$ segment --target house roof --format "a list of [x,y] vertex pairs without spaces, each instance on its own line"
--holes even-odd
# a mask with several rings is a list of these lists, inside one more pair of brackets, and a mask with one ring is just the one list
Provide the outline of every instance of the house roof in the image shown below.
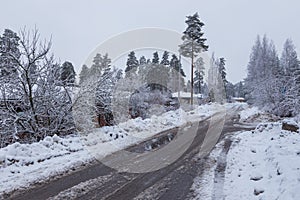
[[[190,98],[191,97],[191,93],[189,92],[183,92],[181,91],[179,95],[180,98]],[[201,94],[194,94],[192,95],[196,98],[203,98],[203,95]],[[177,97],[178,99],[178,92],[176,92],[172,94],[172,97]]]

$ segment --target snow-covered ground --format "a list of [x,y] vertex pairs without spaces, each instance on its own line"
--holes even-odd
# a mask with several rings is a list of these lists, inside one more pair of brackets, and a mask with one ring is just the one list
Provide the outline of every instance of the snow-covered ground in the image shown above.
[[[282,121],[276,122],[266,122],[260,123],[254,131],[241,132],[228,136],[227,140],[231,140],[232,142],[228,153],[224,153],[224,143],[226,139],[218,144],[207,159],[205,166],[206,170],[198,177],[195,180],[192,188],[195,192],[196,199],[220,199],[237,200],[260,199],[299,200],[300,196],[300,135],[299,133],[282,130]],[[255,108],[249,108],[241,112],[241,119],[253,118],[253,115],[262,114]],[[222,164],[226,164],[225,171],[220,171]],[[297,124],[296,121],[291,124]]]
[[236,142],[227,157],[227,164],[225,180],[224,195],[229,199],[269,199],[296,200],[300,199],[300,144],[300,134],[281,130],[281,123],[269,123],[261,125],[255,132],[247,132],[241,133],[236,136],[234,141]]
[[73,170],[92,161],[92,157],[84,148],[79,137],[77,136],[71,136],[67,138],[61,138],[57,136],[47,137],[43,140],[37,143],[29,144],[25,144],[15,143],[4,148],[0,149],[0,175],[1,179],[0,184],[0,200],[2,194],[11,192],[11,191],[23,189],[37,183],[46,181],[52,178],[66,173],[70,170]]
[[[185,111],[181,109],[165,113],[160,116],[153,116],[149,119],[143,120],[139,118],[130,120],[115,126],[96,129],[91,133],[87,135],[75,135],[63,138],[57,136],[47,137],[43,140],[39,142],[31,144],[23,144],[15,143],[4,148],[0,149],[0,195],[24,188],[28,187],[33,184],[46,181],[64,174],[68,172],[79,168],[93,161],[93,149],[101,149],[101,154],[104,156],[142,141],[162,131],[176,127],[183,126],[187,123],[194,121],[199,121],[219,111],[220,106],[216,104],[199,106],[191,111]],[[230,108],[234,104],[225,107]]]

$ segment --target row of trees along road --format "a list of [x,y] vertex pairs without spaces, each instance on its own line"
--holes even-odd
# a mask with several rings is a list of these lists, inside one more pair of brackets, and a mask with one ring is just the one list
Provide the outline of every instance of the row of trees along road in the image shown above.
[[[162,59],[160,60],[158,52],[154,52],[152,60],[148,59],[145,58],[145,56],[141,56],[139,60],[136,57],[136,55],[134,51],[133,51],[128,54],[128,58],[126,64],[125,73],[125,77],[128,78],[132,78],[137,76],[146,78],[146,77],[150,70],[154,70],[152,69],[156,67],[158,68],[160,67],[162,71],[163,71],[165,67],[166,75],[164,78],[166,80],[162,80],[163,82],[167,80],[169,80],[166,84],[170,90],[174,92],[179,90],[180,88],[182,89],[185,87],[184,82],[184,77],[186,76],[182,68],[181,62],[180,61],[178,57],[174,54],[173,53],[170,60],[169,58],[169,54],[171,54],[167,51],[163,51]],[[166,78],[167,75],[167,79]]]
[[298,114],[300,110],[300,65],[295,48],[291,39],[286,39],[280,59],[274,45],[265,35],[262,40],[259,35],[253,47],[248,66],[248,75],[245,81],[247,97],[248,102],[273,113],[280,116],[293,116]]

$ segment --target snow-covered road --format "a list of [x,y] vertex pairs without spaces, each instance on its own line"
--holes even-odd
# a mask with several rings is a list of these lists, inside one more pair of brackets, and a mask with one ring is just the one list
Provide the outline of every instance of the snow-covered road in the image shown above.
[[75,135],[64,138],[56,136],[46,138],[38,143],[28,144],[22,144],[16,143],[4,148],[0,149],[0,175],[1,179],[0,186],[0,196],[7,196],[17,190],[25,190],[26,188],[34,186],[56,179],[95,161],[95,155],[92,149],[101,149],[101,156],[105,156],[145,140],[160,132],[184,125],[184,124],[203,119],[218,111],[219,105],[208,105],[199,107],[194,110],[187,112],[180,109],[166,113],[160,116],[153,116],[149,119],[143,120],[139,118],[111,127],[105,127],[98,129],[87,135]]
[[[203,142],[210,126],[218,127],[224,119],[218,111],[215,115],[217,120],[212,120],[209,118],[201,122],[195,120],[186,125],[185,134],[188,134],[196,129],[197,133],[192,143],[179,159],[163,168],[162,169],[146,173],[119,173],[112,169],[109,169],[101,163],[86,168],[82,170],[53,182],[29,191],[25,195],[21,195],[16,199],[44,199],[50,197],[57,199],[63,199],[69,197],[73,199],[119,199],[154,199],[158,198],[165,199],[186,199],[190,194],[190,189],[194,178],[201,169],[200,160],[195,159],[195,157],[203,146]],[[249,127],[243,128],[240,123],[239,126],[233,126],[236,112],[228,112],[230,117],[227,116],[222,133],[224,134],[232,131],[245,130],[250,129]],[[124,161],[124,157],[112,156],[110,161],[118,163],[118,159]],[[146,160],[150,157],[152,168],[160,164],[155,162],[156,157],[152,160],[150,153]],[[213,140],[210,140],[212,147],[217,142]],[[177,147],[179,149],[186,144],[184,142]],[[134,151],[135,148],[129,148],[128,151]],[[239,109],[239,106],[235,108],[230,107],[230,109]],[[132,162],[134,166],[135,158]],[[159,151],[159,148],[153,151]],[[167,130],[164,134],[168,134]],[[162,153],[161,157],[164,157]]]
[[[66,138],[55,137],[48,137],[38,143],[24,145],[16,143],[0,150],[1,169],[0,167],[2,198],[13,197],[17,199],[63,199],[67,198],[76,199],[97,199],[101,198],[116,199],[211,199],[287,199],[296,200],[300,199],[300,195],[298,187],[300,183],[300,150],[299,146],[300,134],[282,130],[282,121],[274,122],[273,118],[255,108],[250,108],[244,104],[228,104],[221,108],[226,108],[226,112],[222,112],[217,104],[197,108],[191,111],[178,110],[170,112],[144,120],[139,119],[131,120],[118,126],[98,129],[88,135],[70,136]],[[167,138],[171,144],[175,136],[172,132],[178,132],[178,127],[184,127],[185,133],[197,129],[197,135],[191,144],[183,140],[175,145],[179,149],[183,149],[183,154],[173,162],[167,161],[171,156],[164,151],[159,151],[165,147],[157,142],[162,138]],[[94,149],[101,150],[101,155],[115,167],[121,163],[128,163],[119,167],[140,169],[139,162],[147,160],[151,170],[147,173],[117,173],[111,167],[95,162]],[[157,152],[157,154],[143,154],[142,160],[139,155],[130,159],[119,152],[123,149],[138,154],[144,151]],[[222,138],[207,158],[207,156],[221,135]],[[13,190],[25,191],[32,186],[25,194],[19,194]],[[164,168],[160,169],[163,160],[167,164]],[[221,129],[222,135],[215,134]],[[244,131],[256,128],[252,131]]]
[[[245,199],[245,200],[258,199],[298,200],[300,197],[299,187],[300,183],[300,134],[298,133],[282,130],[282,122],[266,122],[260,123],[254,131],[238,132],[227,136],[224,140],[219,143],[206,160],[205,172],[201,174],[194,180],[193,189],[195,194],[194,199],[208,200],[215,199],[221,199],[236,200]],[[242,111],[242,120],[252,120],[257,117],[266,121],[266,116],[255,108],[252,108]]]

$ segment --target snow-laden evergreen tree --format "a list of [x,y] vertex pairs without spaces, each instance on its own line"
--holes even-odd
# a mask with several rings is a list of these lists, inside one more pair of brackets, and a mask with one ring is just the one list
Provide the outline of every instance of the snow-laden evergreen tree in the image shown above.
[[179,66],[179,61],[178,57],[174,54],[172,54],[172,57],[170,61],[170,67],[173,68],[178,71],[179,67],[178,64]]
[[139,60],[139,65],[143,65],[147,64],[147,60],[146,60],[145,56],[141,56]]
[[5,78],[9,79],[14,77],[15,79],[17,76],[17,67],[18,63],[14,59],[19,59],[21,55],[18,46],[19,48],[19,42],[20,38],[18,37],[16,33],[9,29],[5,29],[3,34],[0,38],[0,75],[3,76],[3,80]]
[[227,83],[228,82],[226,78],[227,73],[226,72],[225,64],[226,60],[222,57],[223,58],[219,58],[218,65],[219,72],[223,81],[224,85],[225,87]]
[[61,71],[61,80],[64,85],[74,85],[75,83],[76,76],[76,72],[75,71],[72,63],[67,61],[66,61],[62,64]]
[[155,64],[159,64],[159,57],[158,52],[154,52],[153,54],[152,63]]
[[80,78],[79,83],[80,84],[81,84],[86,80],[88,79],[89,75],[89,67],[88,69],[87,65],[83,65],[81,71],[79,75],[79,80]]
[[161,62],[160,64],[165,65],[169,65],[170,64],[169,57],[169,52],[165,51],[164,51]]
[[[267,65],[265,79],[261,80],[261,85],[263,89],[262,91],[263,103],[268,111],[273,112],[273,113],[278,115],[282,115],[281,106],[284,96],[282,92],[283,85],[282,78],[283,72],[281,68],[280,67],[280,63],[279,58],[274,44],[271,40],[271,42],[269,42],[268,53],[266,65]],[[264,88],[262,84],[266,84]]]
[[145,80],[146,83],[151,86],[154,85],[155,89],[161,90],[162,88],[167,86],[169,79],[169,67],[168,67],[164,65],[158,64],[156,65],[151,65],[147,68],[149,68],[146,73]]
[[102,61],[103,59],[101,54],[99,53],[97,53],[93,59],[93,63],[90,70],[90,75],[99,76],[101,75],[102,71]]
[[252,52],[248,66],[248,76],[245,81],[246,89],[246,95],[245,95],[250,102],[268,111],[281,116],[292,116],[295,106],[295,96],[291,89],[293,84],[294,76],[290,69],[297,67],[298,60],[296,52],[290,40],[285,43],[285,44],[281,59],[279,60],[274,44],[268,40],[265,35],[262,41],[258,39],[252,50]]
[[281,79],[284,84],[282,90],[284,94],[284,98],[282,104],[287,111],[285,115],[289,116],[290,115],[296,115],[299,111],[300,110],[299,106],[299,86],[300,88],[299,81],[299,75],[300,67],[296,49],[291,39],[287,39],[284,45],[282,55],[280,61],[281,68],[283,69],[284,73],[283,72],[284,76]]
[[[226,78],[227,72],[226,74],[225,62],[226,62],[225,58],[221,57],[220,59],[219,57],[219,61],[218,59],[216,65],[218,66],[218,70],[221,77],[222,83],[225,90],[227,100],[228,99],[230,98],[230,94],[227,93],[227,86],[228,82]],[[232,95],[232,92],[231,93]]]
[[111,60],[108,55],[108,53],[107,53],[103,56],[101,64],[102,68],[103,71],[110,68]]
[[299,65],[298,60],[297,53],[294,45],[291,39],[287,39],[285,43],[284,44],[283,50],[280,61],[280,65],[284,72],[284,78],[283,80],[285,84],[285,91],[293,85],[293,79],[294,73],[298,68]]
[[248,91],[249,89],[249,92],[253,90],[252,86],[253,86],[252,84],[256,79],[258,76],[259,71],[258,69],[260,60],[261,50],[261,41],[260,36],[257,36],[256,42],[255,43],[253,47],[252,46],[252,51],[250,55],[250,60],[247,67],[247,72],[246,85]]
[[204,32],[203,34],[202,29],[204,25],[204,23],[200,21],[198,13],[195,13],[195,14],[191,16],[187,16],[186,22],[187,26],[186,30],[183,32],[182,41],[183,39],[183,44],[179,45],[179,52],[180,52],[182,56],[186,57],[191,58],[191,104],[193,104],[193,95],[194,79],[193,81],[194,75],[194,58],[200,53],[208,50],[208,45],[205,44],[206,39],[204,37],[203,39]]
[[194,90],[196,94],[201,94],[202,92],[202,86],[204,82],[204,74],[205,76],[204,70],[205,70],[203,58],[199,57],[195,63],[195,65],[196,69],[194,73]]
[[[283,98],[281,90],[282,86],[281,73],[280,71],[279,60],[275,46],[272,41],[270,41],[265,35],[260,46],[261,46],[259,51],[260,53],[258,57],[257,66],[257,76],[255,81],[252,81],[252,87],[253,89],[251,93],[254,101],[254,104],[266,110],[282,116],[280,109],[280,105]],[[287,109],[282,109],[285,110]]]
[[170,73],[170,80],[168,84],[168,87],[174,92],[182,90],[184,87],[184,80],[185,74],[182,68],[182,66],[179,59],[178,58],[175,54],[173,54],[169,64],[170,68],[169,75]]
[[295,98],[295,106],[293,112],[293,114],[299,117],[300,109],[300,64],[298,61],[298,69],[297,67],[294,71],[294,83],[291,90],[293,91]]
[[256,88],[255,86],[258,81],[257,76],[258,78],[259,72],[259,65],[261,57],[261,41],[260,36],[257,36],[256,42],[252,48],[252,51],[250,55],[250,60],[247,67],[247,77],[245,80],[246,95],[245,96],[248,103],[253,104],[254,104],[255,101],[254,94],[253,94]]
[[295,47],[291,39],[287,39],[284,44],[283,51],[281,56],[280,63],[284,71],[287,76],[293,76],[294,71],[298,68],[299,63],[298,62],[297,51],[296,53]]
[[126,64],[127,66],[125,70],[125,77],[132,77],[136,74],[139,64],[139,63],[135,55],[135,52],[133,51],[131,51],[128,55],[127,63]]
[[224,103],[226,98],[225,88],[224,85],[223,80],[219,71],[219,60],[216,60],[216,59],[213,52],[210,61],[210,67],[208,71],[208,84],[209,94],[211,101],[219,102],[220,103]]
[[170,67],[178,72],[180,72],[180,73],[183,77],[187,77],[186,76],[183,70],[182,65],[180,62],[180,61],[176,55],[174,54],[172,54],[172,57],[170,61]]
[[103,57],[101,54],[97,53],[93,60],[93,63],[90,69],[90,76],[93,76],[97,77],[101,76],[103,72],[105,69],[110,67],[111,59],[109,58],[107,52]]

